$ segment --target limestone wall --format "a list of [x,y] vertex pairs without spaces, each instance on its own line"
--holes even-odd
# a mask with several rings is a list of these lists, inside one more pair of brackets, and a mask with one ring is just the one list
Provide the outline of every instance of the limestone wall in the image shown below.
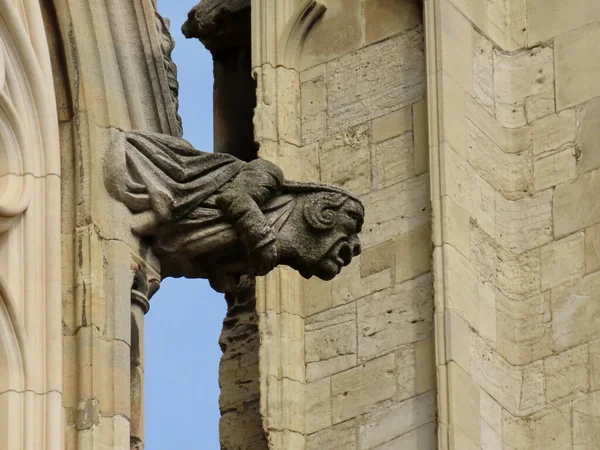
[[301,85],[302,145],[316,147],[320,179],[347,188],[360,195],[366,207],[366,220],[361,238],[364,253],[330,283],[312,280],[305,284],[309,292],[305,296],[305,349],[307,392],[306,419],[307,449],[339,449],[407,448],[434,449],[436,408],[433,354],[433,290],[431,264],[430,216],[424,44],[421,8],[418,1],[373,0],[364,2],[364,11],[359,1],[325,1],[328,10],[310,33],[302,52],[300,77]]
[[597,227],[600,154],[597,142],[600,86],[595,80],[600,68],[600,6],[597,2],[541,0],[494,2],[436,0],[427,4],[429,70],[432,170],[436,175],[433,184],[437,344],[439,400],[439,449],[507,449],[584,450],[597,448],[600,425],[600,349],[600,306],[596,285],[599,276]]

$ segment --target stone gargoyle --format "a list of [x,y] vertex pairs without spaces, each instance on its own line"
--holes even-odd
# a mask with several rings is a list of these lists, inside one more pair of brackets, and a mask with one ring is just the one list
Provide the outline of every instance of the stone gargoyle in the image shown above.
[[358,235],[363,223],[364,209],[359,199],[347,191],[332,185],[286,180],[279,167],[263,159],[244,162],[229,154],[200,152],[184,139],[148,132],[120,132],[105,159],[105,180],[107,188],[113,197],[125,204],[132,213],[132,233],[150,240],[153,251],[160,258],[162,277],[208,278],[213,288],[224,293],[242,274],[264,275],[280,264],[294,268],[305,278],[316,277],[329,281],[361,251]]

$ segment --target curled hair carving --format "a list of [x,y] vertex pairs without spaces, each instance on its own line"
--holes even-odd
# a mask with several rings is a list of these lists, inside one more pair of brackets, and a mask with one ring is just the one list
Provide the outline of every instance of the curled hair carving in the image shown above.
[[304,205],[303,214],[305,219],[309,225],[316,230],[325,231],[331,229],[335,226],[337,217],[337,210],[348,200],[347,196],[341,193],[333,192],[328,192],[315,195],[308,196]]

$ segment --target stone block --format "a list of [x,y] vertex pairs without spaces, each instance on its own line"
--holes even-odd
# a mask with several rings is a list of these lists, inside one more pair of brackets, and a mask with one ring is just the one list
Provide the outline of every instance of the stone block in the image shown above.
[[600,4],[593,0],[574,0],[568,3],[560,0],[531,0],[527,3],[528,7],[528,25],[527,30],[528,38],[528,42],[530,46],[579,28],[600,19]]
[[427,272],[431,270],[432,260],[431,232],[429,223],[399,237],[394,240],[396,277],[395,281],[399,283]]
[[481,423],[480,402],[479,394],[480,389],[473,379],[459,366],[453,362],[448,363],[450,415],[450,425],[458,428],[464,432],[474,443],[480,444]]
[[475,97],[478,103],[488,112],[493,115],[495,112],[494,77],[493,79],[494,71],[493,63],[494,61],[494,56],[492,43],[486,38],[480,35],[476,35],[475,41],[473,61],[474,67],[473,71],[474,81],[474,87]]
[[395,352],[395,367],[397,386],[397,390],[396,401],[402,401],[413,397],[417,395],[416,388],[417,381],[416,366],[416,350],[414,345],[405,345]]
[[[301,281],[302,297],[304,301],[303,309],[305,316],[310,316],[328,309],[333,306],[333,302],[331,284],[327,281],[321,280],[315,277],[313,277],[308,280]],[[356,262],[353,264],[357,265],[360,263]]]
[[449,0],[441,3],[440,17],[441,21],[440,27],[441,39],[440,38],[442,64],[441,69],[460,85],[463,91],[467,92],[473,96],[474,92],[473,84],[473,61],[474,33],[473,28],[469,20],[458,11]]
[[360,273],[359,264],[353,263],[347,268],[331,282],[332,298],[332,303],[335,306],[355,300],[385,289],[391,288],[393,284],[393,269],[391,268],[361,278]]
[[468,132],[468,161],[486,181],[508,199],[515,200],[522,198],[533,191],[533,169],[531,161],[526,153],[506,153],[501,149],[487,136],[469,121]]
[[[397,404],[387,406],[368,414],[363,417],[359,431],[359,449],[402,448],[413,448],[411,447],[385,447],[385,444],[395,439],[419,428],[435,421],[435,394],[431,392],[427,394],[409,399]],[[426,446],[425,449],[431,449]]]
[[498,292],[496,293],[498,350],[511,364],[522,365],[542,358],[552,354],[552,317],[549,296],[543,294],[539,294],[527,299],[510,299]]
[[583,344],[600,335],[600,271],[586,276],[576,282],[552,289],[552,327],[554,348],[554,352],[560,352],[577,345]]
[[334,423],[342,422],[357,415],[370,411],[377,403],[393,398],[396,393],[396,383],[394,371],[394,354],[389,354],[380,358],[362,364],[345,372],[335,375],[331,378],[332,386],[332,415]]
[[440,94],[442,98],[442,103],[440,109],[440,130],[441,139],[449,144],[455,151],[461,155],[466,156],[467,150],[467,131],[465,118],[467,100],[469,96],[465,94],[465,89],[459,85],[449,76],[445,74],[440,74],[442,87]]
[[537,156],[547,152],[553,152],[569,148],[574,148],[576,140],[576,127],[574,110],[570,109],[543,118],[532,123],[531,128],[532,153]]
[[556,241],[541,248],[541,288],[544,290],[554,287],[574,279],[578,279],[584,274],[585,266],[584,233],[580,232],[558,241]]
[[329,377],[321,380],[307,384],[305,389],[306,395],[306,421],[305,425],[307,434],[311,434],[315,432],[331,426],[331,385]]
[[575,148],[569,148],[546,157],[538,158],[534,161],[534,188],[536,192],[553,187],[559,184],[565,183],[574,180],[577,176],[577,160]]
[[528,127],[512,128],[506,128],[496,120],[496,118],[487,111],[475,100],[467,95],[466,104],[466,115],[469,121],[474,125],[495,144],[502,150],[507,153],[519,153],[530,149],[530,130]]
[[380,189],[405,180],[415,175],[414,161],[413,138],[412,133],[406,133],[402,135],[373,145],[372,155],[373,173],[373,189]]
[[554,232],[555,237],[561,237],[594,225],[600,223],[600,204],[597,200],[600,196],[600,169],[580,175],[575,181],[555,187],[553,206]]
[[[486,423],[490,430],[499,435],[502,433],[502,408],[499,403],[482,389],[479,390],[480,406],[480,413],[482,422],[482,426]],[[485,450],[487,450],[483,438],[484,433],[482,431],[482,444]],[[490,449],[494,449],[496,447],[491,446]]]
[[488,424],[486,422],[482,422],[481,429],[481,449],[486,450],[504,450],[503,445],[501,434],[495,430]]
[[430,217],[429,180],[428,174],[424,174],[365,195],[362,199],[365,205],[365,222],[361,238],[363,245],[367,247],[381,243],[400,235],[410,232],[427,223]]
[[429,423],[417,429],[390,441],[375,448],[379,450],[416,449],[417,448],[425,450],[437,450],[436,426],[435,423]]
[[444,214],[442,218],[443,224],[443,233],[446,243],[458,250],[463,255],[469,256],[470,248],[470,215],[449,197],[445,195],[442,199]]
[[413,130],[413,117],[412,106],[404,108],[373,120],[372,129],[373,142],[376,143],[382,142],[395,137],[400,136]]
[[452,361],[458,365],[462,370],[468,373],[470,370],[470,357],[471,327],[462,317],[452,310],[448,310],[446,314],[446,334],[445,338],[446,342],[446,357],[448,362]]
[[322,2],[327,8],[326,13],[317,21],[308,34],[302,48],[300,60],[300,66],[302,70],[310,68],[320,63],[326,62],[359,48],[362,44],[363,37],[361,27],[362,22],[360,0],[326,0]]
[[366,43],[369,44],[386,38],[422,23],[422,8],[417,0],[366,0],[364,7],[365,11]]
[[[416,372],[416,391],[417,395],[420,395],[435,389],[436,383],[435,343],[433,336],[416,343],[415,346]],[[397,358],[397,363],[400,362]]]
[[572,413],[570,405],[566,405],[530,422],[532,437],[532,444],[540,449],[549,450],[572,450],[572,435],[573,431],[572,424]]
[[327,124],[327,107],[326,90],[324,78],[323,77],[305,82],[301,86],[302,133],[302,141],[305,146],[326,136]]
[[480,280],[478,282],[479,307],[478,330],[479,334],[493,345],[496,346],[497,342],[497,323],[496,300],[496,292],[493,284],[488,281]]
[[519,200],[513,201],[506,200],[502,195],[496,193],[495,206],[495,238],[502,247],[512,253],[522,253],[548,243],[552,240],[552,190],[547,190]]
[[349,420],[344,422],[310,435],[306,437],[306,450],[321,450],[325,449],[338,450],[356,450],[357,448],[356,425],[355,420]]
[[579,139],[581,155],[580,158],[580,169],[582,173],[590,171],[595,169],[600,168],[600,147],[597,145],[600,140],[600,99],[595,99],[586,103],[583,108],[581,115],[581,122],[579,130]]
[[395,247],[393,241],[389,241],[363,250],[360,261],[360,274],[362,278],[377,273],[395,266]]
[[429,169],[429,141],[428,118],[428,112],[426,99],[413,104],[412,112],[413,124],[414,170],[416,175],[419,175],[428,171]]
[[362,194],[371,191],[370,127],[362,125],[327,139],[320,146],[320,164],[322,181],[339,185],[357,194]]
[[535,96],[552,89],[554,81],[554,66],[553,51],[551,47],[541,47],[541,46],[509,54],[495,50],[494,83],[494,89],[496,96],[496,114],[501,124],[508,128],[514,128],[526,125],[525,102],[528,97]]
[[307,380],[311,381],[320,379],[345,370],[355,366],[357,361],[356,320],[356,305],[353,303],[332,309],[308,318],[306,322],[305,340]]
[[445,154],[446,176],[443,182],[442,191],[443,195],[447,195],[455,201],[474,221],[481,228],[490,235],[495,235],[495,204],[497,192],[480,176],[473,169],[464,158],[447,146],[443,151]]
[[[328,130],[330,134],[379,117],[416,102],[424,96],[425,88],[425,70],[423,30],[419,27],[398,36],[360,50],[327,64]],[[339,28],[338,24],[333,28]]]
[[444,248],[444,262],[448,308],[455,311],[466,320],[469,325],[476,329],[479,329],[479,305],[478,278],[471,261],[447,244]]
[[588,345],[583,345],[563,352],[557,355],[548,357],[544,362],[544,373],[546,381],[546,398],[549,403],[559,401],[572,396],[578,393],[588,391],[590,384],[589,361],[589,352]]
[[596,81],[600,75],[600,22],[596,22],[571,32],[558,36],[555,40],[554,48],[556,61],[556,100],[557,110],[561,110],[580,103],[584,102],[600,95],[600,86]]
[[527,123],[531,124],[534,121],[552,114],[556,112],[555,101],[555,93],[553,89],[550,89],[528,97],[525,100],[525,111]]
[[595,340],[589,343],[590,355],[590,379],[591,391],[595,392],[600,390],[600,340]]
[[433,329],[433,289],[431,273],[398,285],[390,290],[380,291],[358,301],[357,306],[358,334],[358,353],[361,360],[370,359],[405,345],[430,337]]
[[594,450],[600,441],[600,392],[595,392],[573,402],[573,450]]

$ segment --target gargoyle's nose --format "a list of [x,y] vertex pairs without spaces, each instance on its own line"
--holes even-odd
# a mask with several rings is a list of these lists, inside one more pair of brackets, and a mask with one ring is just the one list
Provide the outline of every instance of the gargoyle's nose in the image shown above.
[[350,244],[352,248],[352,252],[353,256],[357,256],[360,255],[361,251],[361,245],[359,239],[356,237],[352,237],[350,240]]

